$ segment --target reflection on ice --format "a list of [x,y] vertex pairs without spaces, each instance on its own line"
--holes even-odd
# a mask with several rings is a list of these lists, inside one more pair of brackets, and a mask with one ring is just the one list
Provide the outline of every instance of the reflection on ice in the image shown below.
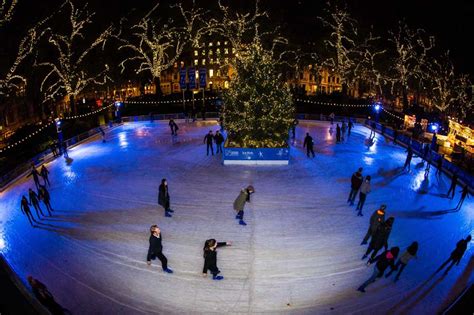
[[120,132],[118,135],[119,140],[119,144],[121,148],[125,148],[128,147],[128,143],[127,136],[126,132]]

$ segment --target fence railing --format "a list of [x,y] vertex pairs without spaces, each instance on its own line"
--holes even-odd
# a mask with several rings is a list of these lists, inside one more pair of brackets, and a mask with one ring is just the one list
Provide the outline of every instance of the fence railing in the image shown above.
[[[410,143],[414,153],[422,157],[424,156],[424,147],[423,143],[406,135],[398,133],[399,132],[392,129],[379,123],[374,122],[370,120],[366,120],[365,125],[370,128],[375,125],[375,130],[386,137],[393,140],[395,137],[395,143],[399,144],[405,147],[409,147]],[[442,166],[442,170],[449,175],[456,173],[459,181],[469,186],[472,193],[474,190],[474,177],[466,170],[452,163],[446,159],[438,153],[430,149],[430,159],[432,164],[436,163],[439,159],[443,159]]]

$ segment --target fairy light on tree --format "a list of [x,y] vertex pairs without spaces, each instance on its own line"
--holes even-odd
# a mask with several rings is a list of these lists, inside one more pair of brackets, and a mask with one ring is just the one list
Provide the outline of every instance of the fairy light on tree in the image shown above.
[[0,4],[0,27],[2,27],[7,23],[11,21],[16,6],[18,2],[17,0],[13,0],[9,1],[5,0],[2,0]]
[[177,21],[169,19],[165,23],[161,23],[158,19],[152,17],[153,13],[157,10],[159,5],[157,4],[135,25],[131,26],[131,34],[125,34],[119,39],[122,43],[118,50],[127,50],[132,55],[121,61],[120,66],[123,73],[125,71],[127,64],[137,62],[139,67],[135,69],[136,75],[144,72],[150,74],[155,85],[157,94],[161,94],[160,79],[163,71],[170,69],[178,60],[189,43],[194,47],[200,47],[202,36],[212,32],[213,25],[204,22],[204,18],[208,11],[196,7],[193,1],[192,9],[186,10],[180,3],[171,7],[176,9],[180,12],[180,17]]
[[279,61],[274,55],[273,50],[266,50],[263,46],[257,33],[252,43],[241,46],[240,52],[233,65],[235,73],[231,80],[229,88],[224,94],[225,105],[224,110],[224,125],[229,134],[229,141],[227,146],[232,147],[263,148],[273,148],[286,147],[289,129],[294,120],[294,109],[292,95],[288,86],[284,81],[281,74],[277,68]]
[[46,67],[49,71],[41,82],[40,90],[44,95],[45,101],[50,100],[54,100],[63,93],[67,94],[70,109],[74,115],[77,112],[75,100],[79,94],[92,85],[101,85],[105,84],[107,80],[108,66],[106,65],[100,70],[95,72],[88,70],[91,68],[87,64],[91,53],[97,48],[104,48],[106,41],[113,35],[114,27],[110,26],[101,33],[92,41],[88,44],[83,44],[86,38],[85,29],[93,23],[91,18],[96,14],[87,11],[87,5],[81,9],[77,9],[71,0],[64,2],[69,9],[69,18],[67,27],[63,24],[60,30],[56,30],[49,28],[42,34],[56,53],[51,60],[38,62],[36,66]]

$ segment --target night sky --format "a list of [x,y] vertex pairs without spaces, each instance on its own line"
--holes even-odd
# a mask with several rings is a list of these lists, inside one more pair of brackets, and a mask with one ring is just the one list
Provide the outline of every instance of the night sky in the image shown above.
[[[474,59],[469,49],[474,27],[474,1],[458,1],[442,2],[423,0],[399,0],[395,1],[355,0],[349,1],[347,3],[354,17],[359,21],[361,29],[369,29],[372,24],[378,35],[384,36],[389,29],[395,29],[399,20],[404,20],[413,28],[424,28],[428,34],[433,34],[436,38],[439,51],[449,50],[458,72],[474,74]],[[323,14],[322,10],[325,5],[325,1],[317,0],[302,0],[298,1],[278,0],[261,0],[261,7],[266,9],[270,13],[272,24],[281,26],[281,32],[295,43],[306,43],[310,41],[317,41],[321,39],[323,30],[321,24],[315,17]],[[117,21],[122,16],[139,17],[156,3],[154,1],[120,0],[102,0],[100,1],[89,1],[89,6],[91,10],[97,11],[96,20],[101,24],[105,25],[113,20]],[[26,27],[62,2],[58,0],[47,0],[47,7],[44,1],[30,0],[19,0],[14,22],[10,27],[11,33],[16,34],[21,32],[22,27]],[[243,9],[253,7],[255,1],[231,0],[232,6]],[[215,7],[215,1],[197,1],[201,6]],[[176,1],[162,0],[160,5],[164,7]],[[9,48],[2,48],[2,54],[4,55]],[[75,1],[78,5],[88,1]]]

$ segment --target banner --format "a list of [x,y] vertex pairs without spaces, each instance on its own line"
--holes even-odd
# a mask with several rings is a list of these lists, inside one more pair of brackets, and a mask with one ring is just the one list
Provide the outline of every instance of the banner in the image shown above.
[[205,68],[200,68],[199,71],[199,84],[200,88],[205,88],[206,86],[206,79],[207,69]]
[[188,68],[188,72],[189,86],[190,89],[194,89],[196,88],[196,84],[195,69],[194,67],[190,67],[192,68]]
[[179,74],[180,72],[180,79],[179,81],[180,87],[183,90],[187,89],[186,88],[186,68],[182,67],[184,68],[181,68]]

